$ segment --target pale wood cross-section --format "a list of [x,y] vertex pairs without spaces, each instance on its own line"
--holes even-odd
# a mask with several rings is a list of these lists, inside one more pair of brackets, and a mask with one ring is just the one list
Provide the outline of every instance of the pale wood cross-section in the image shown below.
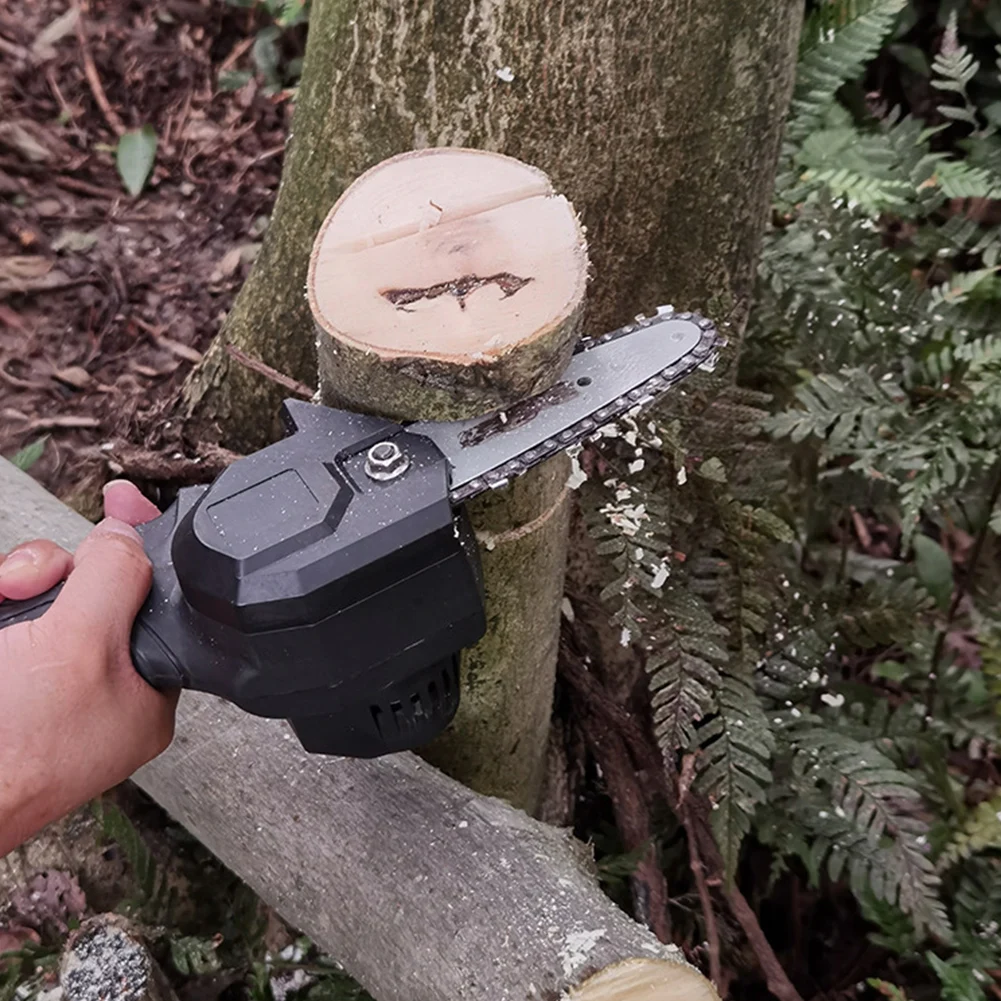
[[318,354],[325,401],[403,419],[447,419],[487,412],[549,387],[566,364],[578,334],[583,308],[588,265],[584,234],[573,208],[540,170],[500,154],[469,149],[435,148],[398,155],[367,171],[346,190],[327,217],[315,241],[306,287],[318,331]]

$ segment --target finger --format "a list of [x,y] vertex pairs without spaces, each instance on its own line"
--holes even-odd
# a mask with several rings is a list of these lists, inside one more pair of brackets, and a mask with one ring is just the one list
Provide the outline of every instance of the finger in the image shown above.
[[18,600],[35,597],[51,588],[66,576],[72,564],[72,556],[56,544],[48,540],[34,540],[17,547],[5,557],[0,557],[0,602],[5,598]]
[[161,513],[157,507],[144,497],[135,485],[125,480],[112,480],[104,486],[104,507],[105,515],[133,526],[150,521]]
[[124,522],[109,517],[93,528],[75,552],[73,568],[49,613],[54,628],[67,636],[88,637],[111,648],[123,644],[127,651],[133,622],[148,593],[152,578],[152,568],[137,531]]

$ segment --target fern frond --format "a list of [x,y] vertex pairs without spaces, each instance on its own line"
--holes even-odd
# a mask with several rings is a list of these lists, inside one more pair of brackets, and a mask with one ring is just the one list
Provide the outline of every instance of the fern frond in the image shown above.
[[981,802],[969,815],[966,820],[940,855],[938,861],[938,869],[943,870],[954,865],[960,860],[989,849],[1001,849],[1001,793],[988,800]]
[[788,128],[788,136],[794,140],[802,139],[813,130],[843,84],[858,77],[867,63],[876,55],[904,4],[904,0],[835,0],[821,5],[818,13],[805,27],[799,69],[792,104],[793,115]]
[[702,749],[699,759],[697,787],[712,803],[712,826],[730,879],[735,873],[740,846],[750,827],[756,808],[766,800],[772,777],[768,762],[774,749],[774,740],[768,722],[749,682],[731,673],[725,677],[717,696],[717,714],[697,730],[697,739]]
[[[820,717],[804,717],[777,731],[792,750],[791,764],[797,798],[796,819],[810,833],[808,862],[817,873],[822,863],[831,879],[847,878],[856,896],[869,891],[878,898],[897,905],[911,917],[920,935],[927,931],[947,939],[951,934],[950,924],[939,894],[939,882],[927,853],[927,827],[914,809],[920,797],[913,776],[897,768],[873,743],[857,741],[824,725]],[[816,808],[821,792],[830,805]]]
[[725,645],[728,631],[715,622],[704,602],[683,586],[673,586],[665,590],[663,612],[667,624],[650,638],[653,649],[648,655],[646,663],[656,737],[667,762],[672,762],[679,751],[687,750],[694,746],[695,725],[711,713],[715,705],[716,695],[722,685],[720,670],[730,659]]

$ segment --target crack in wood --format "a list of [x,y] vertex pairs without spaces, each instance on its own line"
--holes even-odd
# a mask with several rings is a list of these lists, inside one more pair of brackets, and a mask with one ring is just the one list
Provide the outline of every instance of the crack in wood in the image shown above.
[[447,294],[457,299],[461,310],[465,310],[466,300],[474,291],[494,283],[503,293],[503,298],[509,298],[534,279],[531,277],[523,278],[508,272],[502,272],[486,277],[467,275],[424,288],[401,288],[384,290],[380,294],[398,309],[411,312],[405,308],[411,304],[425,299],[432,300]]
[[462,432],[459,438],[460,446],[464,448],[478,445],[490,438],[505,431],[522,425],[532,420],[545,408],[564,403],[579,395],[578,390],[564,382],[560,382],[541,393],[517,403],[473,426]]

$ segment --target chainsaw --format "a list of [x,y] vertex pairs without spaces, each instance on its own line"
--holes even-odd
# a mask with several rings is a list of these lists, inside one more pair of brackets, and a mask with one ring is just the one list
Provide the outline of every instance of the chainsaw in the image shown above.
[[[230,464],[211,484],[183,488],[163,515],[137,528],[154,571],[150,593],[133,626],[131,657],[142,678],[159,690],[184,688],[212,693],[255,715],[287,719],[305,750],[312,753],[366,758],[423,746],[449,725],[459,705],[459,656],[487,630],[479,550],[464,503],[486,491],[499,488],[552,455],[575,448],[621,418],[651,403],[698,368],[712,368],[724,340],[709,319],[663,307],[616,331],[580,341],[558,383],[502,411],[458,421],[402,423],[288,399],[280,412],[287,437]],[[0,628],[41,616],[57,597],[59,585],[34,599],[0,602]]]

